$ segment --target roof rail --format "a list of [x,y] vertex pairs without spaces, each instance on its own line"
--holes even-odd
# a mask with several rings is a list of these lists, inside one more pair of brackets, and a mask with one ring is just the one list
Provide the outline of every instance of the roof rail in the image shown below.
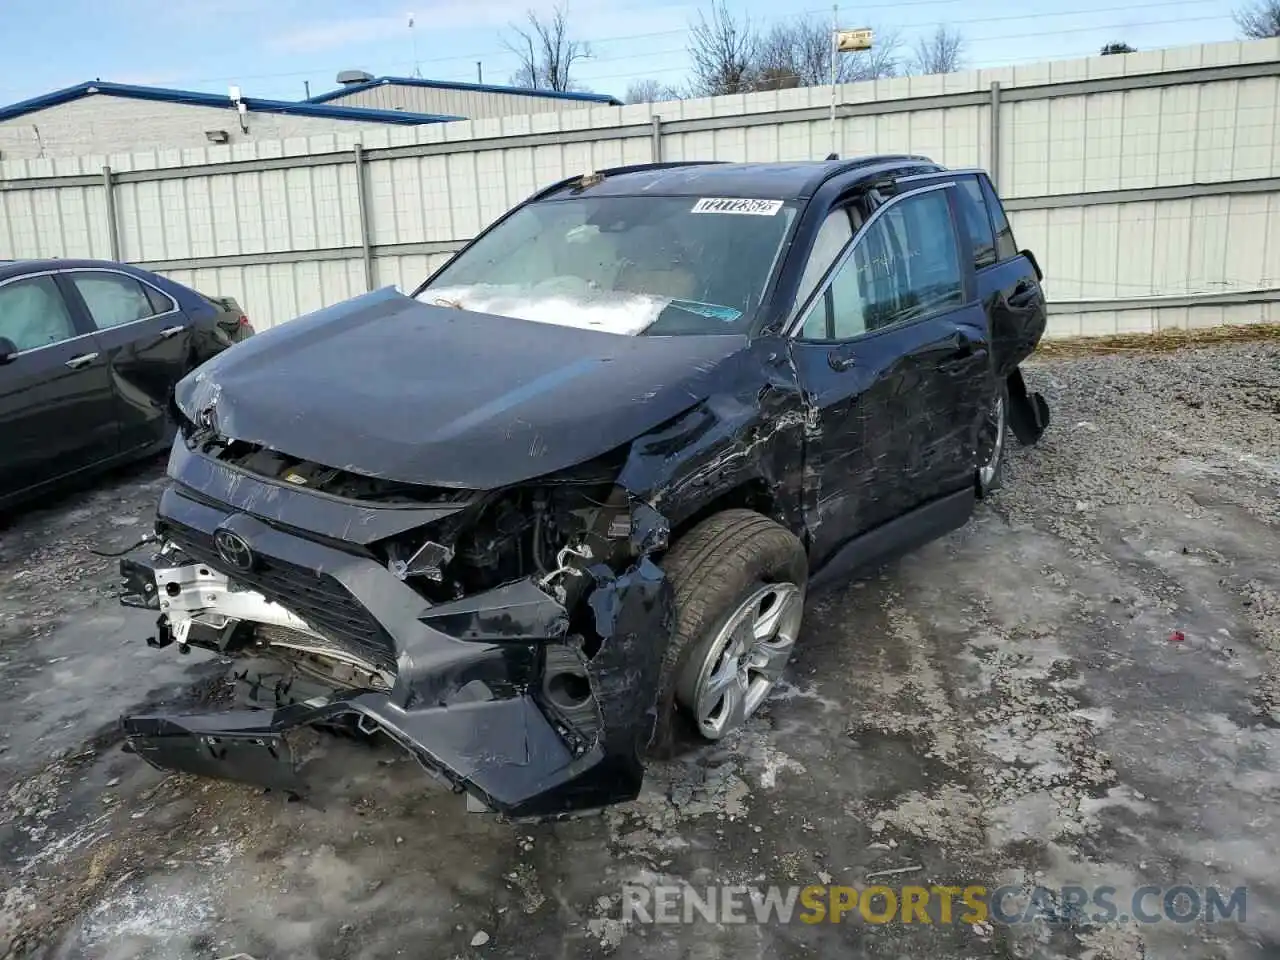
[[[588,172],[606,179],[610,177],[630,173],[687,167],[713,165],[723,163],[725,161],[672,161],[629,165]],[[526,203],[543,199],[583,179],[589,173],[585,172],[564,179],[539,191],[526,200]]]

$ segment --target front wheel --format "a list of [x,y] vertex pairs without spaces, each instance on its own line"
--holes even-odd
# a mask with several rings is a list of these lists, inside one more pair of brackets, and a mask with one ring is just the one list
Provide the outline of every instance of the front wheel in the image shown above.
[[701,739],[718,740],[743,724],[763,704],[785,670],[801,626],[808,569],[803,546],[794,535],[769,518],[749,510],[731,509],[711,516],[680,537],[662,563],[675,592],[676,626],[663,663],[659,686],[659,724],[654,743],[661,749],[670,747],[676,726],[690,727]]

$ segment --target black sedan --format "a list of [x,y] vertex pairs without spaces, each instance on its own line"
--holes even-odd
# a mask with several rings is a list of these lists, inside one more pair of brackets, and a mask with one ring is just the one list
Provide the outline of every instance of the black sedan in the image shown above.
[[56,482],[165,449],[174,434],[168,411],[174,384],[199,364],[254,331],[236,302],[228,298],[211,298],[158,275],[124,264],[83,259],[0,262],[0,509],[37,494]]

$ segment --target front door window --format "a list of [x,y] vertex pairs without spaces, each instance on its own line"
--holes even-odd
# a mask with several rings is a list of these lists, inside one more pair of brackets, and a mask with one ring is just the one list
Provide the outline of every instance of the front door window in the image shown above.
[[47,275],[15,281],[0,287],[0,336],[13,342],[20,352],[52,345],[76,336],[71,317],[61,294],[52,278]]
[[882,212],[858,238],[850,254],[837,269],[829,283],[808,308],[801,330],[801,338],[813,340],[845,340],[954,309],[965,302],[964,273],[958,256],[951,212],[945,190],[933,190],[903,199]]

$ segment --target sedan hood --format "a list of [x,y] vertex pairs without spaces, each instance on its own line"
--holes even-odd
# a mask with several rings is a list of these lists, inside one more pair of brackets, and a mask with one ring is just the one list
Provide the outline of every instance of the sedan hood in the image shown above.
[[404,483],[486,489],[517,483],[589,460],[632,440],[709,396],[723,361],[745,351],[745,336],[632,337],[423,304],[387,287],[262,332],[218,355],[180,382],[175,393],[179,409],[194,422],[211,423],[220,434],[323,465]]

